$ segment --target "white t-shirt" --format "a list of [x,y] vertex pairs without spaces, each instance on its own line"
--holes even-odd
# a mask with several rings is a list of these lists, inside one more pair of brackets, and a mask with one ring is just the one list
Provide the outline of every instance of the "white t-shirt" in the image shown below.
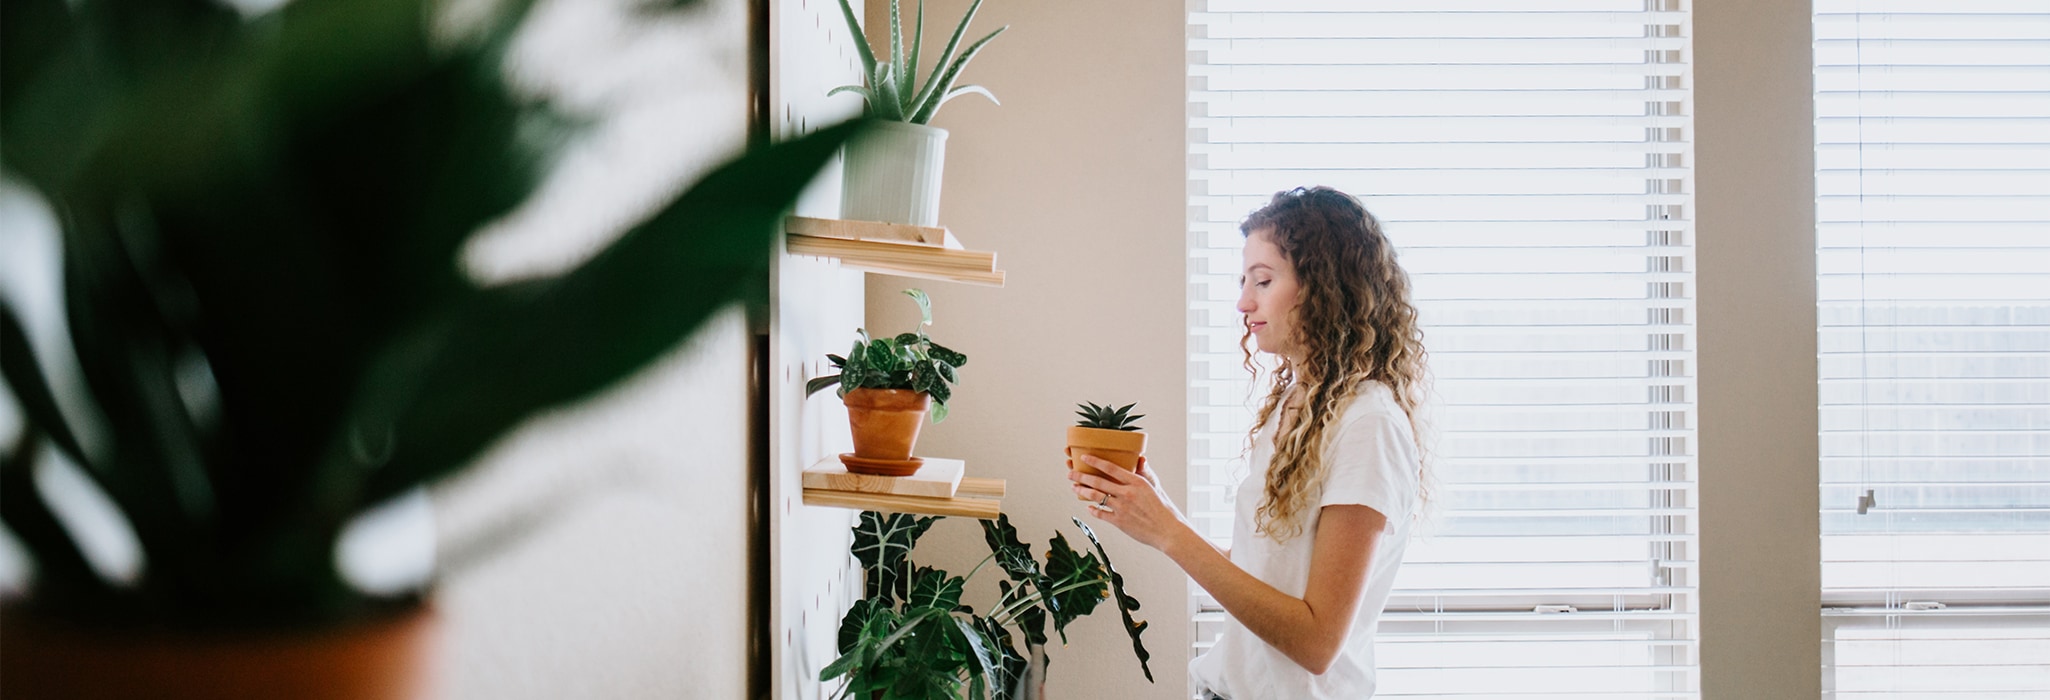
[[1339,421],[1327,429],[1327,476],[1314,510],[1305,515],[1302,533],[1280,544],[1256,531],[1257,508],[1264,497],[1265,476],[1273,454],[1274,420],[1257,435],[1248,461],[1251,472],[1237,488],[1231,558],[1235,564],[1284,593],[1299,598],[1305,593],[1322,506],[1353,504],[1369,506],[1386,517],[1387,524],[1368,565],[1368,575],[1349,635],[1340,653],[1324,674],[1315,676],[1231,618],[1214,646],[1191,663],[1191,687],[1199,693],[1206,689],[1231,700],[1360,700],[1371,697],[1376,687],[1374,640],[1377,625],[1408,543],[1412,509],[1418,495],[1419,459],[1410,423],[1387,384],[1373,381],[1362,387]]

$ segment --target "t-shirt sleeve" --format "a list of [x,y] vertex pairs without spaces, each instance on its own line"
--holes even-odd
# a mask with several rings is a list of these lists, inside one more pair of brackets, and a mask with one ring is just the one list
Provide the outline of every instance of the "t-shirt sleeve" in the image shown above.
[[1332,440],[1328,455],[1329,469],[1318,507],[1333,505],[1365,505],[1381,513],[1392,527],[1408,519],[1417,494],[1418,465],[1414,443],[1404,416],[1377,411],[1349,417]]

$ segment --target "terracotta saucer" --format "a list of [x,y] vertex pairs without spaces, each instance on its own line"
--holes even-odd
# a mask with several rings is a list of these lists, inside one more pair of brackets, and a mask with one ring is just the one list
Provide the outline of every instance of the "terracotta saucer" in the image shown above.
[[850,473],[883,476],[909,476],[916,473],[924,463],[923,459],[915,456],[905,460],[894,460],[861,458],[852,453],[842,453],[838,457]]

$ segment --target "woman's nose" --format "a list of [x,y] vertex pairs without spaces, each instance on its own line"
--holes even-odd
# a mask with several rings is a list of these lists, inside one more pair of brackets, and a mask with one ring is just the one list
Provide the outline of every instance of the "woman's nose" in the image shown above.
[[1250,295],[1246,290],[1242,289],[1241,294],[1237,301],[1235,308],[1241,313],[1250,313],[1254,308]]

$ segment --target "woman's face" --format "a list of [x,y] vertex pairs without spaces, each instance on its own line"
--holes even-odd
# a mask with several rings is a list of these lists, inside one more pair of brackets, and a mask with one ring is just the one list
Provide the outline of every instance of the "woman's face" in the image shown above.
[[1261,351],[1295,359],[1296,348],[1291,344],[1300,289],[1295,270],[1272,240],[1271,228],[1255,229],[1246,239],[1243,252],[1244,267],[1241,279],[1241,292],[1236,308],[1242,313]]

